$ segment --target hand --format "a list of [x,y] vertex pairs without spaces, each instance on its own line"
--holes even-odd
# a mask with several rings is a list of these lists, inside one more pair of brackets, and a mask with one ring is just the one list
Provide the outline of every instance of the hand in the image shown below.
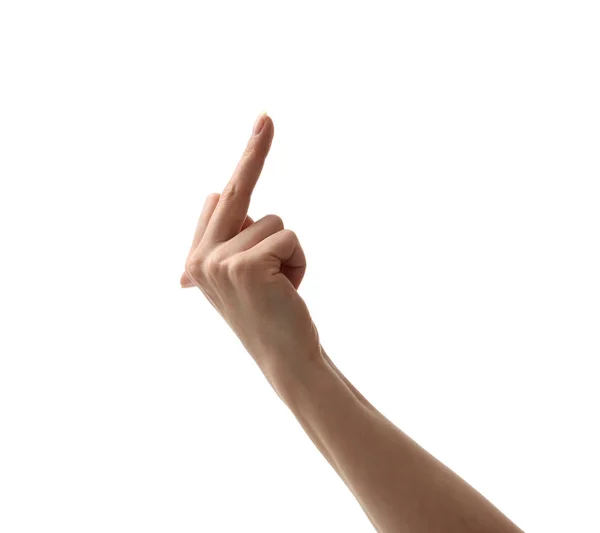
[[281,218],[275,215],[267,215],[254,223],[247,215],[252,193],[261,172],[274,135],[273,121],[264,113],[256,121],[252,135],[237,167],[222,193],[208,195],[200,217],[181,280],[182,287],[197,286],[226,321],[265,374],[279,371],[284,367],[286,372],[300,368],[307,360],[321,356],[318,333],[304,301],[297,291],[306,270],[305,255],[295,233],[285,228]]

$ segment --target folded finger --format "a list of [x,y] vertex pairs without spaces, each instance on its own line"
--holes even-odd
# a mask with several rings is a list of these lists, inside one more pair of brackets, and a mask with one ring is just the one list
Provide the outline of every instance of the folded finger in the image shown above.
[[[217,193],[210,193],[207,197],[200,215],[197,224],[190,249],[188,253],[188,258],[196,249],[202,239],[209,221],[221,196]],[[180,279],[180,283],[182,287],[188,287],[195,286],[184,271]]]
[[282,220],[279,216],[270,214],[263,217],[221,246],[225,255],[231,255],[245,251],[253,247],[260,242],[271,235],[283,229],[284,225]]
[[276,259],[278,268],[271,273],[273,274],[281,273],[286,276],[290,281],[296,290],[298,289],[306,270],[306,258],[297,236],[294,232],[288,229],[282,229],[264,239],[252,248],[243,253],[255,257],[259,263],[266,258]]
[[[188,275],[184,272],[181,277],[180,282],[182,288],[188,288],[196,286],[191,280]],[[242,226],[241,231],[242,231],[254,224],[254,220],[250,216],[246,216],[246,218]],[[193,247],[192,251],[196,248]]]
[[190,253],[195,250],[202,239],[208,224],[220,199],[220,194],[216,193],[210,193],[206,199],[203,208],[199,217],[190,249]]

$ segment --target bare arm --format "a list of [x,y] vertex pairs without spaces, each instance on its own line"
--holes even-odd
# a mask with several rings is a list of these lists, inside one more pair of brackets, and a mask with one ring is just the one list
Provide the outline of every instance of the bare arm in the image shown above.
[[311,364],[302,372],[290,377],[283,368],[274,382],[280,396],[296,417],[308,435],[350,489],[379,533],[429,533],[434,532],[455,533],[495,532],[512,533],[522,531],[479,493],[410,438],[367,402],[330,361],[324,350],[322,362],[310,358]]
[[181,280],[182,287],[198,287],[236,334],[281,399],[285,402],[314,443],[352,492],[379,533],[449,533],[514,532],[521,531],[487,500],[458,476],[428,453],[377,411],[339,371],[321,346],[318,333],[305,303],[297,291],[306,270],[306,258],[296,234],[284,227],[282,219],[275,215],[268,215],[255,222],[247,216],[252,192],[262,170],[274,133],[273,122],[268,116],[257,121],[242,158],[222,193],[209,195],[200,216]]

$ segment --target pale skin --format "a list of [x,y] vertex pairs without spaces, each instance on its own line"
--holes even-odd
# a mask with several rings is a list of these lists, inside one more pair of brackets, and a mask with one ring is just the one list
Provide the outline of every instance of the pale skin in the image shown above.
[[263,168],[274,134],[273,120],[264,113],[257,120],[246,148],[232,176],[221,194],[209,194],[203,207],[180,281],[183,287],[198,287],[236,334],[280,398],[289,408],[315,445],[348,487],[377,531],[383,533],[513,533],[522,531],[483,496],[404,433],[371,405],[337,368],[324,350],[307,306],[298,291],[306,269],[306,259],[296,233],[284,227],[282,218],[270,214],[255,222],[247,215],[252,193]]

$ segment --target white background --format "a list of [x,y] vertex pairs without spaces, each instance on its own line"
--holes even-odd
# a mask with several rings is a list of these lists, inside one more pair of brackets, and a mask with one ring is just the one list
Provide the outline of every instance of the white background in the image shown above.
[[300,292],[306,299],[327,352],[349,379],[391,420],[471,483],[527,532],[599,532],[598,377],[595,364],[600,354],[600,76],[600,19],[596,2],[244,2],[119,1],[85,2],[5,0],[0,3],[0,532],[365,532],[373,529],[351,494],[282,403],[226,324],[197,289],[180,290],[179,280],[204,196],[223,189],[244,149],[255,118],[264,108],[274,120],[275,136],[249,215],[277,214],[299,235],[309,264]]

